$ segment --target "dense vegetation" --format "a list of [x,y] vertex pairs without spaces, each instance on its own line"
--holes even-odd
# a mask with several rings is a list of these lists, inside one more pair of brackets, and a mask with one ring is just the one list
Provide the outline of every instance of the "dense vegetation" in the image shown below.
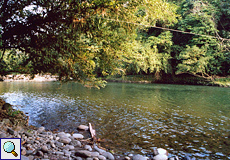
[[[67,0],[69,1],[61,0],[0,0],[0,31],[1,35],[0,40],[0,76],[14,72],[33,74],[42,73],[47,73],[58,74],[61,80],[66,80],[73,79],[78,81],[87,85],[103,86],[104,82],[99,79],[109,75],[118,75],[150,74],[159,80],[183,73],[187,73],[206,78],[212,78],[216,76],[228,76],[230,73],[230,0],[177,0],[179,1],[149,0],[144,1],[138,0]],[[159,27],[174,29],[174,31],[166,30]]]

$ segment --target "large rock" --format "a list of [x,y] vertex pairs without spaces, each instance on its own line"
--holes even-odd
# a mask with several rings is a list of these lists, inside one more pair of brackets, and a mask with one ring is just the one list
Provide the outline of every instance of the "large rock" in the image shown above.
[[5,103],[2,108],[2,110],[6,110],[8,112],[12,110],[13,108],[11,107],[13,106],[8,103]]

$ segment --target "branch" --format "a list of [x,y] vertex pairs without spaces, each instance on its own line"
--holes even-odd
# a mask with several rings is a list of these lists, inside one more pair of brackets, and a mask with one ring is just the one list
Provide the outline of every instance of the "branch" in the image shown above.
[[4,46],[3,50],[2,57],[1,56],[0,63],[2,61],[6,50]]

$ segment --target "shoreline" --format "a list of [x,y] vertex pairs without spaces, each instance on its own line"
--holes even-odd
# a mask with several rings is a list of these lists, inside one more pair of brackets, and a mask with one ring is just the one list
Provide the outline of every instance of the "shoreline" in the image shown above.
[[[101,78],[104,80],[108,82],[129,83],[150,84],[168,84],[189,85],[209,86],[222,87],[230,87],[230,76],[226,77],[216,78],[213,80],[207,79],[200,77],[195,77],[194,75],[186,74],[182,75],[176,76],[172,78],[165,78],[160,80],[154,79],[156,78],[151,75],[129,75],[122,77],[113,77]],[[49,74],[36,74],[33,79],[29,74],[19,74],[15,75],[7,75],[2,77],[2,82],[12,82],[16,81],[33,82],[40,82],[59,81],[57,76]]]
[[[177,156],[171,154],[169,157],[167,150],[160,148],[154,148],[152,152],[145,155],[135,154],[131,154],[127,155],[117,154],[100,146],[100,141],[89,136],[85,136],[84,132],[91,133],[90,125],[82,125],[78,126],[78,132],[70,133],[64,132],[48,131],[43,127],[37,128],[28,124],[29,117],[27,116],[21,111],[13,109],[13,106],[6,102],[0,98],[0,111],[1,115],[0,120],[0,138],[21,138],[21,143],[22,145],[21,150],[22,160],[31,160],[36,159],[49,160],[74,160],[72,159],[81,160],[180,160]],[[18,119],[22,119],[22,123],[17,123]],[[187,156],[182,158],[190,158]],[[7,116],[7,112],[10,113]]]
[[2,81],[5,82],[21,81],[36,82],[51,81],[58,81],[57,78],[58,80],[58,76],[56,76],[49,74],[36,74],[33,79],[29,74],[19,74],[15,75],[11,74],[12,75],[7,75],[2,77]]
[[151,75],[146,75],[142,76],[138,75],[127,75],[129,76],[119,77],[108,77],[103,80],[105,80],[109,82],[128,83],[150,84],[169,84],[188,85],[194,85],[205,86],[224,87],[230,87],[230,77],[227,77],[217,78],[214,80],[208,80],[200,77],[196,77],[192,75],[179,76],[171,78],[166,78],[161,80],[153,79],[156,78]]

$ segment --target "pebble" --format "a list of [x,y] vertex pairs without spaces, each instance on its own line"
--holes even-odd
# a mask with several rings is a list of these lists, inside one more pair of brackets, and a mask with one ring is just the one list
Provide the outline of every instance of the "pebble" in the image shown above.
[[90,128],[88,126],[84,125],[79,125],[77,128],[77,129],[82,130],[88,130]]
[[155,160],[168,160],[168,156],[167,156],[163,154],[159,154],[155,156],[152,158]]
[[75,133],[74,135],[73,133],[73,137],[76,139],[83,139],[85,137],[81,134],[79,134]]
[[85,149],[89,151],[92,151],[92,147],[89,145],[85,145],[84,148]]
[[4,133],[0,133],[0,138],[6,138],[6,134]]
[[15,133],[15,131],[13,129],[9,128],[7,128],[7,132],[11,134],[12,135],[16,134]]
[[60,141],[61,143],[68,144],[71,142],[71,139],[66,137],[67,138],[61,138]]
[[99,148],[95,145],[94,144],[94,149],[100,153],[101,154],[103,154],[105,151],[106,153],[106,151]]
[[43,152],[42,151],[38,151],[36,155],[41,156],[43,156]]
[[102,156],[104,155],[100,155],[98,156],[99,160],[106,160],[106,157]]
[[125,160],[130,160],[131,158],[127,156],[126,155]]
[[104,152],[102,155],[108,159],[110,160],[114,160],[114,156],[109,152]]
[[21,160],[31,160],[29,158],[23,155],[21,155]]
[[132,159],[133,160],[147,160],[147,158],[143,156],[138,154],[139,155],[134,155]]
[[21,151],[21,155],[26,155],[26,153],[27,153],[25,149],[22,149]]
[[[77,133],[71,134],[63,132],[55,133],[45,131],[45,127],[40,127],[36,130],[26,128],[26,129],[21,128],[15,129],[15,127],[10,128],[5,125],[5,122],[0,122],[0,138],[12,137],[13,138],[20,137],[22,145],[21,148],[21,159],[24,160],[60,160],[58,159],[65,160],[115,160],[116,158],[121,159],[121,157],[116,157],[111,153],[105,150],[100,148],[95,144],[92,147],[92,142],[88,142],[88,140],[84,140],[83,134]],[[166,149],[161,148],[157,148],[157,154],[152,158],[155,160],[167,160],[168,158]],[[130,154],[121,160],[146,160],[147,157],[140,155],[134,155]],[[80,130],[88,130],[88,126],[81,125],[77,127]]]
[[84,158],[91,157],[91,152],[90,152],[86,150],[78,150],[75,152],[75,156],[79,156]]
[[39,133],[43,132],[44,130],[45,132],[45,127],[39,127],[37,131]]

